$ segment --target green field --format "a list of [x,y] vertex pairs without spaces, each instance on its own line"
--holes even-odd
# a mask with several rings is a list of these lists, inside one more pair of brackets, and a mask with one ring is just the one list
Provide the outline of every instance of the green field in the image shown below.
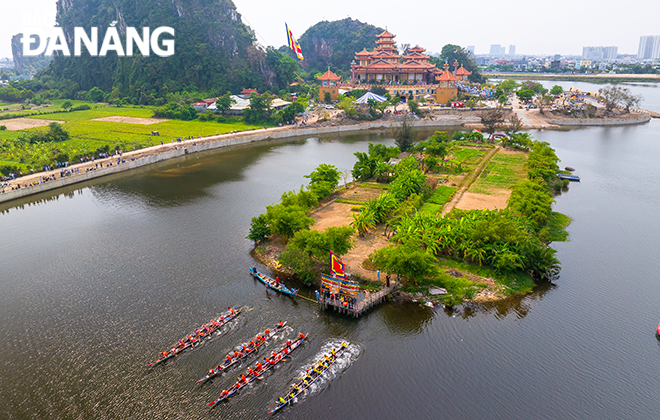
[[498,152],[493,157],[487,165],[478,180],[470,187],[469,192],[485,194],[491,194],[498,189],[509,189],[518,182],[526,177],[525,165],[527,161],[527,155],[522,153],[511,154]]
[[[110,150],[119,149],[126,151],[155,145],[161,142],[168,143],[180,137],[194,136],[195,138],[226,133],[232,131],[244,131],[249,127],[242,123],[220,123],[213,121],[204,122],[196,120],[190,121],[170,120],[150,125],[99,121],[92,121],[95,119],[113,116],[149,118],[153,117],[153,109],[149,107],[120,107],[86,103],[93,108],[89,110],[44,114],[34,113],[24,118],[49,120],[63,122],[62,127],[72,136],[69,140],[57,143],[35,144],[20,142],[19,137],[25,132],[40,130],[44,131],[48,128],[36,128],[18,131],[0,131],[0,166],[14,166],[24,171],[30,168],[39,169],[43,166],[52,164],[55,157],[60,154],[66,154],[71,162],[80,156],[89,156],[96,151],[107,146]],[[57,105],[43,110],[59,110],[61,105],[55,101]],[[158,131],[161,136],[151,136],[151,131]],[[81,101],[72,101],[75,106],[85,103]]]

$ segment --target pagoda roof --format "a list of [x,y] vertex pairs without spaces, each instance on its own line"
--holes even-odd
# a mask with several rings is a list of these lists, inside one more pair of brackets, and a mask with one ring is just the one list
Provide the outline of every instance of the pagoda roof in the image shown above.
[[448,71],[444,71],[441,75],[436,77],[436,80],[439,81],[459,81],[459,79],[450,72]]
[[412,48],[408,48],[408,51],[413,52],[423,53],[427,50],[417,45],[416,46]]
[[377,59],[398,59],[402,57],[398,54],[387,51],[379,51],[372,55],[372,58]]
[[241,92],[241,94],[247,94],[258,93],[257,89],[248,88],[244,88]]
[[355,56],[370,56],[374,54],[376,52],[371,52],[366,50],[366,48],[365,47],[362,51],[355,53]]
[[[425,59],[425,60],[430,58],[430,56],[414,51],[416,52],[408,53],[402,57],[407,60],[421,59]],[[407,50],[410,51],[410,50],[411,49]]]
[[461,67],[457,69],[456,74],[457,75],[459,76],[470,75],[473,73],[469,71],[464,68],[462,64]]
[[389,31],[386,30],[380,34],[376,35],[377,38],[393,38],[397,35],[390,34]]
[[431,64],[427,63],[422,63],[415,60],[409,60],[404,63],[400,64],[398,67],[404,69],[402,68],[411,69],[431,69],[435,68],[435,66]]
[[337,81],[341,79],[341,78],[333,73],[329,70],[327,72],[317,78],[317,80],[324,81]]
[[398,66],[382,59],[373,62],[362,68],[368,69],[385,68],[392,69]]

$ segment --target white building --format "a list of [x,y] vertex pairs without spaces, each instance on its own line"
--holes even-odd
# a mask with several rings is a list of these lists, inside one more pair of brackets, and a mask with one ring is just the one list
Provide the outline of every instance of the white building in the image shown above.
[[514,45],[509,45],[508,55],[511,56],[515,56],[516,52],[516,46]]
[[500,56],[504,56],[506,53],[506,48],[502,46],[499,44],[492,44],[490,47],[490,51],[489,55],[492,56],[498,57]]
[[583,49],[582,58],[586,60],[598,61],[605,60],[616,60],[618,53],[618,46],[584,46]]
[[660,35],[656,36],[650,36],[644,36],[640,37],[640,41],[638,53],[637,58],[641,60],[650,59],[660,59]]

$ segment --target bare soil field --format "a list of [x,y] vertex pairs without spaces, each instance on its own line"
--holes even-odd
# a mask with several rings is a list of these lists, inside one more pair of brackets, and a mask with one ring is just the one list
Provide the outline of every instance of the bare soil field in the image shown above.
[[497,194],[482,194],[467,192],[465,192],[460,200],[455,207],[456,209],[471,210],[476,210],[487,209],[491,210],[498,209],[502,209],[506,208],[508,199],[511,193],[511,190],[503,190]]
[[13,119],[9,119],[0,121],[0,125],[3,125],[7,127],[7,130],[15,131],[48,126],[51,122],[56,122],[60,124],[66,123],[62,121],[44,120],[40,119],[18,118]]
[[124,123],[145,125],[150,125],[159,123],[169,121],[168,119],[148,118],[133,117],[117,116],[110,116],[101,118],[93,119],[90,121],[98,121],[107,122]]

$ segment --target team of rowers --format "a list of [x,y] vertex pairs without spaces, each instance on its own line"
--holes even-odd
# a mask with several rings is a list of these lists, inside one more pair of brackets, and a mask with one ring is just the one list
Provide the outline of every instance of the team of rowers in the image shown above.
[[248,368],[246,373],[239,376],[233,386],[228,389],[223,390],[219,398],[208,405],[214,405],[223,400],[229,397],[241,389],[261,376],[282,360],[292,351],[308,336],[301,332],[295,341],[287,340],[284,348],[277,352],[272,352],[270,357],[264,357],[262,361],[259,361],[251,367]]
[[215,368],[209,369],[208,374],[197,382],[199,383],[211,378],[253,353],[258,351],[259,347],[274,336],[278,332],[285,328],[286,322],[280,321],[274,330],[266,329],[263,334],[259,333],[248,343],[241,345],[240,350],[235,350],[227,354],[226,358],[223,363],[217,365]]
[[210,337],[216,331],[240,313],[242,308],[234,311],[230,306],[228,310],[217,319],[211,319],[210,321],[178,341],[169,351],[160,352],[159,359],[148,366],[152,366],[161,362],[175,355],[188,348],[193,347],[198,344],[203,340]]
[[278,407],[270,413],[272,413],[292,402],[292,400],[309,388],[309,386],[321,377],[336,361],[343,351],[347,350],[347,343],[343,342],[338,350],[334,348],[327,354],[323,355],[319,361],[314,364],[311,368],[307,370],[304,376],[300,382],[294,384],[286,390],[287,396],[278,398]]

